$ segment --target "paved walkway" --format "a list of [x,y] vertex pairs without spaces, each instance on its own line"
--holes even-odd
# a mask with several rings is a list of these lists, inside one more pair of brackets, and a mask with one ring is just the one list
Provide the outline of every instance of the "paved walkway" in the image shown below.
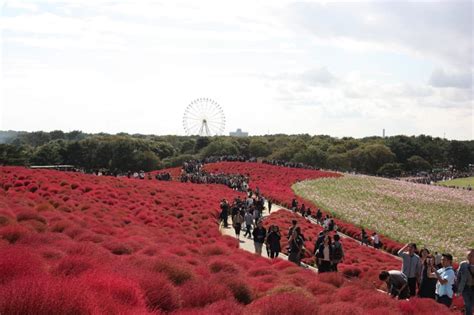
[[[251,253],[255,253],[254,243],[253,240],[243,236],[245,233],[245,223],[242,230],[240,234],[240,239],[239,248],[247,251]],[[222,234],[233,237],[236,237],[234,229],[232,227],[229,221],[229,228],[224,228],[221,224],[220,229]],[[272,213],[279,211],[285,211],[283,210],[291,211],[285,208],[278,205],[273,204],[272,209]],[[268,206],[269,205],[265,204],[265,208],[262,214],[263,219],[269,215],[268,210]],[[302,267],[307,268],[317,273],[317,268],[301,263]],[[262,257],[270,259],[267,255],[266,249],[266,245],[264,243],[262,251]],[[281,259],[288,260],[288,256],[280,252],[279,257],[277,258]]]
[[[239,248],[247,251],[251,253],[255,253],[255,251],[253,239],[249,239],[243,236],[245,233],[245,227],[243,226],[240,237],[240,241]],[[230,223],[228,228],[224,228],[221,224],[220,229],[221,233],[232,237],[236,237],[235,232]],[[291,210],[277,204],[273,204],[272,209],[275,209],[271,212],[283,211],[287,211],[292,212]],[[389,255],[401,261],[401,258],[393,255],[383,250],[377,249],[373,249],[384,254]],[[317,273],[317,268],[306,264],[302,263],[302,267],[307,268]],[[345,238],[349,238],[359,243],[361,242],[339,231],[338,233],[341,237]],[[263,219],[269,215],[268,210],[268,205],[266,202],[264,211],[262,213]],[[266,247],[264,243],[262,251],[262,257],[270,259],[266,254]],[[288,260],[288,256],[282,253],[280,253],[278,258]],[[319,225],[314,218],[307,218],[311,223]]]

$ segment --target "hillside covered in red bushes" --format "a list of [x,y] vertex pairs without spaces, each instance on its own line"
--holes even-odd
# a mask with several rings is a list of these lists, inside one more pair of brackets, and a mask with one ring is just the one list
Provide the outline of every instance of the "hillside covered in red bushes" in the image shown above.
[[[271,261],[240,250],[235,239],[223,236],[219,233],[217,215],[221,198],[233,199],[239,194],[223,186],[200,185],[106,177],[9,167],[1,167],[0,172],[0,314],[7,314],[244,314],[442,314],[450,312],[429,299],[400,302],[376,291],[372,283],[363,277],[348,281],[340,274],[316,274],[279,259]],[[283,227],[287,218],[283,216],[271,220],[280,220]],[[353,265],[364,273],[369,274],[363,267]],[[359,259],[354,251],[351,261]],[[370,269],[370,262],[360,262]]]

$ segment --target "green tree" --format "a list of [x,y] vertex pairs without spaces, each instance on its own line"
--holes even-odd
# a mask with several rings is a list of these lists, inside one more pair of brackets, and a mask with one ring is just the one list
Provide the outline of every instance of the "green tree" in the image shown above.
[[158,169],[160,166],[160,159],[156,156],[154,152],[150,151],[139,151],[135,153],[134,159],[135,165],[132,166],[130,170],[135,171],[142,170],[147,172],[150,171]]
[[271,154],[271,150],[267,141],[261,138],[255,138],[250,141],[249,148],[249,155],[255,157],[265,157]]
[[61,140],[56,140],[40,146],[35,150],[30,160],[30,163],[36,165],[53,165],[64,164],[64,157],[66,149],[66,145],[65,141]]
[[198,137],[196,140],[195,149],[194,147],[194,152],[197,153],[201,150],[209,145],[211,141],[210,140],[208,137]]
[[203,149],[203,157],[215,156],[230,155],[238,155],[239,153],[237,146],[232,142],[228,140],[221,139],[217,139],[209,144],[208,146]]
[[350,158],[347,154],[343,153],[343,154],[339,153],[335,153],[328,156],[326,164],[329,169],[340,171],[347,171],[351,170],[351,163]]
[[392,177],[397,177],[401,176],[402,172],[403,172],[401,163],[386,163],[378,169],[377,174],[377,175],[387,177],[394,178]]
[[429,162],[419,156],[415,155],[407,159],[407,169],[413,172],[422,171],[428,171],[432,169],[432,167]]
[[310,165],[318,167],[325,167],[326,165],[327,158],[327,154],[314,145],[311,145],[306,149],[295,154],[294,158],[293,159],[294,162],[304,163]]
[[473,157],[468,145],[460,141],[452,140],[449,145],[447,154],[449,163],[451,163],[455,168],[460,169],[466,169],[470,163],[474,164]]

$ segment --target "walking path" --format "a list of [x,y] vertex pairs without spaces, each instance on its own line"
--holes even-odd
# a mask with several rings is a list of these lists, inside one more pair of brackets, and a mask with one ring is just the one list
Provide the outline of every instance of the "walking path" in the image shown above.
[[[251,253],[255,253],[255,249],[253,240],[243,236],[245,233],[245,228],[244,225],[240,234],[240,239],[239,248],[247,251]],[[220,229],[221,233],[228,236],[235,237],[235,232],[230,223],[228,228],[224,228],[221,224]],[[289,210],[285,208],[278,205],[273,204],[272,209],[277,209],[271,211],[276,212],[282,210]],[[317,268],[303,263],[300,263],[302,267],[309,269],[317,273]],[[266,203],[264,209],[262,213],[262,218],[269,216],[268,209],[268,204]],[[262,257],[270,259],[266,254],[266,246],[264,243],[262,251]],[[280,251],[278,258],[288,260],[288,256],[281,252]]]
[[[251,253],[255,253],[255,249],[253,240],[243,236],[245,233],[245,229],[243,225],[241,233],[239,247],[240,248],[247,251]],[[228,228],[224,228],[221,223],[220,228],[221,233],[228,236],[235,237],[235,232],[230,223]],[[293,211],[277,204],[273,204],[272,208],[273,208],[272,212],[283,211],[288,211],[293,212]],[[303,263],[301,263],[301,267],[307,268],[317,273],[317,268]],[[266,203],[264,209],[262,213],[262,218],[269,216],[268,209],[268,204]],[[343,238],[348,238],[360,243],[360,241],[353,238],[339,231],[337,233]],[[376,250],[390,256],[401,260],[401,258],[388,253],[383,250],[375,249]],[[270,258],[266,256],[266,246],[264,243],[262,251],[262,257],[270,259]],[[288,256],[280,252],[279,258],[283,259],[288,260]],[[314,218],[307,218],[311,223],[319,225]]]

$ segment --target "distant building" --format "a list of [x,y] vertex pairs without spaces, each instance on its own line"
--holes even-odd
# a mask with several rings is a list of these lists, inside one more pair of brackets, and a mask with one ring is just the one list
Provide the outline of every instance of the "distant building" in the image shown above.
[[239,128],[234,132],[230,132],[229,135],[235,137],[248,137],[248,132],[244,132]]

